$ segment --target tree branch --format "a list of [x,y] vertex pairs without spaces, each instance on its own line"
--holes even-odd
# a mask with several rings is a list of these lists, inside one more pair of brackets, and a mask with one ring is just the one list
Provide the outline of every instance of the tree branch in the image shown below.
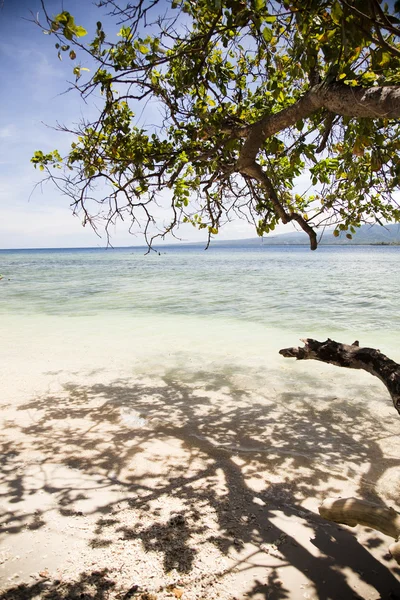
[[319,145],[317,149],[316,148],[316,153],[319,153],[324,151],[326,147],[329,136],[332,130],[333,125],[335,120],[335,115],[331,114],[333,113],[328,113],[325,119],[325,123],[324,124],[325,130],[323,134]]
[[257,122],[253,124],[251,131],[243,147],[239,158],[237,162],[237,169],[239,172],[248,167],[252,166],[263,143],[267,138],[293,125],[299,120],[304,119],[318,109],[322,107],[322,100],[318,92],[320,86],[315,86],[297,101],[292,105],[275,114],[269,113]]
[[400,117],[400,86],[391,86],[371,87],[367,88],[359,86],[352,87],[341,83],[336,82],[326,86],[321,86],[319,97],[323,107],[336,114],[350,117],[395,119]]
[[400,86],[363,87],[359,86],[352,87],[338,82],[334,82],[329,84],[323,83],[314,86],[294,104],[274,114],[267,114],[251,126],[251,130],[244,144],[239,158],[236,167],[239,172],[253,165],[259,151],[265,139],[293,125],[299,120],[306,118],[319,109],[324,108],[337,115],[361,118],[380,118],[391,119],[400,118]]
[[296,347],[281,349],[278,353],[285,357],[293,357],[298,360],[311,359],[317,360],[338,366],[356,369],[362,369],[379,378],[384,384],[388,390],[393,402],[394,407],[400,415],[400,365],[389,358],[376,349],[364,347],[359,348],[359,343],[355,341],[352,345],[342,344],[334,341],[328,338],[325,342],[320,342],[309,338],[304,340],[304,347]]
[[276,214],[284,224],[286,224],[294,220],[299,224],[302,229],[306,232],[310,239],[310,246],[311,250],[317,250],[317,238],[316,233],[313,229],[301,215],[294,212],[288,213],[280,202],[275,189],[271,181],[260,165],[254,162],[253,164],[242,169],[241,172],[244,176],[251,177],[255,179],[264,187],[273,206]]

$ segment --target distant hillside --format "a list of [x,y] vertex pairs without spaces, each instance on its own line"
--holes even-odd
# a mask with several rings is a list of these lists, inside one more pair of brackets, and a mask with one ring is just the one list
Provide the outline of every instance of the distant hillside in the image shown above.
[[[333,237],[333,230],[325,230],[319,245],[360,245],[383,244],[400,244],[400,224],[391,224],[386,226],[374,225],[364,225],[359,228],[353,236],[352,240],[346,239],[346,231],[338,237]],[[262,238],[254,238],[238,240],[227,240],[222,241],[217,239],[212,242],[213,245],[232,246],[230,247],[241,246],[282,245],[309,245],[309,237],[303,232],[291,232],[277,235],[270,234]]]

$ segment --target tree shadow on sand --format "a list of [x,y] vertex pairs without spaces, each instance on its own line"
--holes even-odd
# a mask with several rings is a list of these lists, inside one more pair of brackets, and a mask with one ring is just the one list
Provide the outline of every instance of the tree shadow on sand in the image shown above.
[[[34,398],[20,409],[31,414],[31,424],[7,423],[16,440],[4,442],[1,489],[8,502],[2,529],[9,536],[27,528],[44,527],[48,520],[47,508],[24,513],[18,506],[30,495],[45,493],[52,497],[52,508],[65,518],[82,516],[88,524],[92,549],[101,548],[111,556],[116,543],[123,552],[128,548],[141,548],[144,563],[152,556],[163,576],[152,589],[155,594],[168,594],[166,574],[173,572],[183,585],[200,591],[198,597],[210,597],[215,581],[243,582],[231,593],[276,600],[293,597],[285,582],[285,571],[298,573],[309,583],[317,598],[364,598],[347,580],[349,571],[378,598],[400,598],[399,571],[388,558],[385,566],[366,548],[376,549],[384,542],[372,531],[364,547],[349,530],[324,521],[317,514],[304,506],[304,501],[340,495],[344,484],[350,484],[357,495],[377,502],[376,483],[391,469],[400,467],[400,459],[383,454],[380,440],[385,433],[380,423],[364,404],[362,413],[326,388],[322,394],[311,393],[319,384],[304,376],[293,391],[269,399],[245,390],[238,384],[232,369],[220,373],[168,371],[163,377],[145,378],[141,381],[119,380],[109,384],[81,385],[67,384],[62,394]],[[116,569],[105,577],[112,582],[105,597],[122,597],[131,587]],[[81,585],[78,580],[59,594],[57,584],[48,584],[40,598],[74,598]],[[21,597],[16,586],[0,595],[0,600],[35,597],[37,583],[25,586]],[[214,583],[201,584],[199,561],[215,571]],[[74,473],[81,483],[77,486],[73,477],[52,477],[54,464]],[[308,531],[309,546],[298,542],[299,527]],[[81,592],[84,598],[104,598],[94,587],[92,592]],[[362,397],[365,388],[352,391]],[[79,577],[90,577],[89,571]]]
[[92,599],[101,600],[107,600],[111,591],[115,588],[115,583],[109,576],[106,570],[82,573],[74,583],[65,583],[60,581],[50,582],[45,580],[29,585],[21,584],[1,594],[2,600],[30,600],[36,598],[43,600],[88,600]]

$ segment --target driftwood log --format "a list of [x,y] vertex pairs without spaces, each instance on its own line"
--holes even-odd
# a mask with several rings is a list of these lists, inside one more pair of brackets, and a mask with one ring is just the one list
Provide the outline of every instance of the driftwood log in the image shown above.
[[394,407],[400,415],[400,365],[389,358],[376,349],[359,346],[359,342],[355,341],[352,345],[342,344],[334,341],[328,338],[325,342],[321,342],[311,339],[300,340],[304,342],[304,347],[297,347],[282,349],[278,352],[285,357],[293,357],[298,360],[313,359],[338,366],[356,369],[362,369],[379,378],[384,384],[388,390],[393,402]]
[[[285,357],[293,357],[298,360],[311,359],[317,360],[338,366],[356,369],[362,369],[379,378],[384,384],[388,390],[396,410],[400,415],[400,365],[389,358],[376,349],[360,347],[358,340],[350,345],[339,343],[329,339],[323,342],[311,339],[303,340],[304,347],[293,347],[280,350],[280,354]],[[373,528],[395,539],[394,543],[389,546],[389,552],[400,565],[400,514],[391,508],[352,498],[343,499],[326,499],[318,509],[323,518],[342,524],[354,527],[358,524]]]
[[347,498],[345,499],[325,499],[319,508],[319,512],[322,517],[328,520],[353,527],[359,524],[375,529],[393,538],[397,541],[389,546],[389,552],[400,565],[400,541],[398,541],[400,536],[400,514],[392,508],[353,498]]

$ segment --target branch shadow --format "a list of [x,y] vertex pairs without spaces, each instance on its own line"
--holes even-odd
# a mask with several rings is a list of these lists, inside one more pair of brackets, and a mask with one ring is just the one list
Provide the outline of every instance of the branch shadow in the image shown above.
[[[90,546],[112,558],[116,544],[142,551],[142,562],[152,555],[161,574],[152,590],[143,592],[169,595],[166,574],[173,572],[175,579],[194,589],[205,585],[199,563],[208,560],[215,572],[214,581],[237,582],[247,597],[280,599],[293,597],[284,574],[295,571],[311,584],[317,598],[363,598],[349,581],[347,571],[383,598],[400,598],[399,569],[388,561],[384,564],[358,542],[353,531],[323,521],[306,503],[310,500],[341,494],[346,483],[362,498],[381,502],[376,490],[379,479],[390,469],[400,466],[400,459],[384,455],[379,442],[383,427],[365,405],[361,413],[326,388],[323,393],[310,393],[319,385],[306,376],[293,390],[270,398],[254,394],[239,386],[233,369],[219,372],[170,370],[161,377],[117,380],[111,384],[65,385],[62,394],[36,397],[19,408],[31,414],[30,424],[7,423],[16,435],[2,445],[0,490],[8,505],[2,519],[2,535],[12,536],[27,529],[44,529],[54,509],[62,518],[81,517],[87,520]],[[0,595],[0,600],[20,598],[75,598],[82,594],[82,583],[92,576],[85,570],[74,583],[48,584],[40,591],[38,582],[28,586],[10,588]],[[102,575],[111,583],[106,594],[128,593],[129,584],[117,571]],[[31,511],[18,509],[30,497],[43,493],[53,502]],[[372,531],[367,545],[370,550],[381,547],[382,539]],[[308,531],[308,545],[297,539],[299,529]],[[103,598],[101,590],[92,595],[79,597]],[[254,579],[254,570],[264,577]],[[364,389],[352,390],[362,396]]]

